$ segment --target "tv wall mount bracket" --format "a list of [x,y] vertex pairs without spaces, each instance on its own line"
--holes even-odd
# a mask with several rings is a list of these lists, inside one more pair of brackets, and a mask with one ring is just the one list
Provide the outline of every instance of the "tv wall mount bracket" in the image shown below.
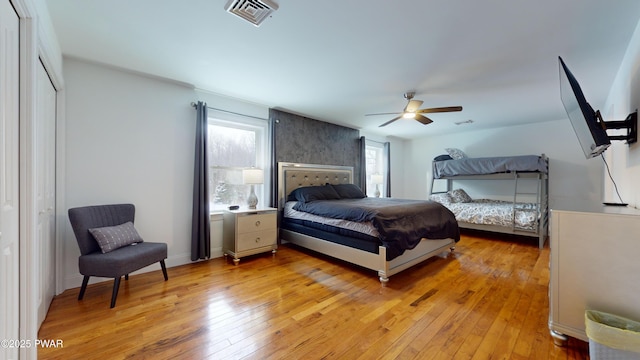
[[610,140],[615,140],[626,141],[630,145],[637,142],[637,116],[638,112],[637,110],[627,116],[626,120],[621,120],[603,121],[602,117],[599,110],[596,112],[596,116],[599,122],[605,131],[612,129],[626,129],[627,131],[626,135],[607,135]]

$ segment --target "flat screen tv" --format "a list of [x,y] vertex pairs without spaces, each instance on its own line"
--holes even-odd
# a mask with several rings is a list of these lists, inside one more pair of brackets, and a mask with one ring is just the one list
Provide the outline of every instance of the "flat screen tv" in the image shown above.
[[590,105],[586,100],[579,84],[560,56],[559,59],[560,86],[561,94],[561,99],[577,138],[587,159],[595,157],[599,155],[607,149],[611,144],[599,112],[594,111]]

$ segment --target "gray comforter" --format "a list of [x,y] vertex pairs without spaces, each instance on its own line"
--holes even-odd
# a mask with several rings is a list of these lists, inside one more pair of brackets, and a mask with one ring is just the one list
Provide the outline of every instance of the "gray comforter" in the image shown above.
[[434,178],[440,178],[450,176],[488,174],[518,171],[539,172],[547,173],[547,163],[539,155],[523,155],[521,156],[497,157],[468,158],[453,160],[435,161],[433,166]]
[[453,213],[441,204],[431,201],[397,199],[393,198],[365,198],[360,199],[320,200],[305,203],[299,202],[294,206],[295,210],[309,213],[320,216],[360,222],[371,221],[380,234],[380,239],[388,250],[399,255],[408,249],[412,249],[419,243],[422,238],[435,239],[452,238],[457,242],[461,238],[457,222]]

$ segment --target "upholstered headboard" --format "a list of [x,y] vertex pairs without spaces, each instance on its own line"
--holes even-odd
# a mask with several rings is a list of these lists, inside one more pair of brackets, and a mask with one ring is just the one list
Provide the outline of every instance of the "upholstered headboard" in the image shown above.
[[324,185],[327,183],[334,184],[340,184],[353,183],[353,167],[309,164],[289,163],[280,162],[278,165],[278,207],[281,208],[286,201],[286,197],[294,190],[300,187]]

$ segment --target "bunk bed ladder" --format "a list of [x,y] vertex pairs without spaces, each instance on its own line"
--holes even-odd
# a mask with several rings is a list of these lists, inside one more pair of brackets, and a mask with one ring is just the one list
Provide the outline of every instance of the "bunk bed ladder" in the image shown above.
[[[513,202],[512,225],[512,231],[518,230],[516,228],[516,211],[521,211],[538,212],[542,206],[541,201],[542,201],[541,190],[541,174],[538,174],[537,179],[537,184],[535,193],[519,191],[519,184],[520,174],[516,171],[514,171],[514,189]],[[535,200],[536,208],[534,209],[528,209],[519,205],[517,205],[530,201],[522,201],[521,197],[528,195],[530,196],[535,194],[536,202]],[[536,229],[540,229],[540,217],[536,215]]]
[[512,209],[513,207],[512,218],[512,231],[516,231],[516,213],[517,209],[516,206],[518,198],[518,181],[519,177],[517,172],[513,172],[514,176],[514,191]]

